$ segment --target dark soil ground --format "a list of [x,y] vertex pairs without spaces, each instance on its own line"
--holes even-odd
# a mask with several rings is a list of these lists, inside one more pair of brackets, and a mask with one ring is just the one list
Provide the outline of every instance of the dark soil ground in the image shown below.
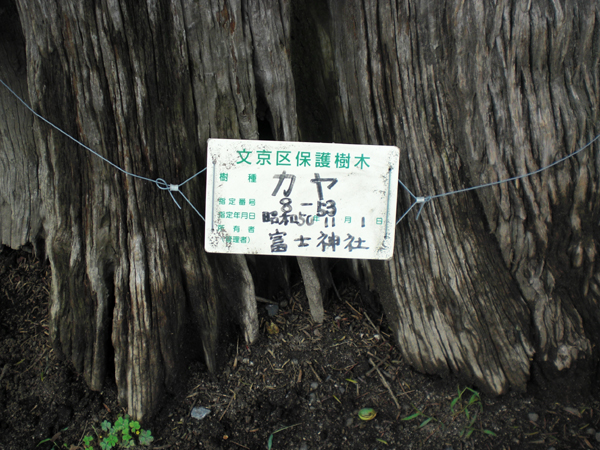
[[[299,450],[328,449],[541,449],[584,449],[600,447],[600,401],[592,397],[576,402],[561,403],[514,393],[496,399],[467,390],[457,402],[458,391],[467,387],[452,378],[446,379],[417,373],[404,363],[388,331],[384,317],[368,311],[353,286],[340,287],[339,297],[329,306],[323,326],[312,324],[301,284],[291,298],[281,298],[277,315],[270,316],[261,302],[262,337],[251,347],[233,342],[228,347],[223,372],[211,377],[201,362],[191,363],[188,378],[168,397],[154,418],[141,425],[156,438],[149,448],[160,449],[288,449]],[[51,270],[26,253],[4,249],[0,253],[0,449],[83,449],[83,436],[92,435],[97,450],[103,420],[113,421],[127,412],[116,403],[116,387],[109,385],[101,392],[91,392],[69,365],[57,358],[50,346],[48,328],[48,298]],[[196,406],[211,410],[201,421],[190,416]],[[359,409],[372,408],[377,415],[371,420],[360,420]]]

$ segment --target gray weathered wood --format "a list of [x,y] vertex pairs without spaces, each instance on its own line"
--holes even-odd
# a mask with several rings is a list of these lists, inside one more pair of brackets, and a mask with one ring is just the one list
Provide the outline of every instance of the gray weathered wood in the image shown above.
[[[160,177],[171,183],[181,182],[205,166],[205,142],[210,136],[257,138],[251,48],[240,2],[177,3],[157,1],[134,7],[130,2],[109,1],[101,4],[44,1],[18,3],[27,47],[29,93],[34,107],[52,121],[128,171],[153,179]],[[154,410],[165,388],[173,384],[182,355],[187,351],[183,334],[190,310],[194,310],[208,367],[214,370],[219,323],[224,313],[218,299],[228,286],[218,286],[223,268],[202,251],[203,222],[188,206],[179,211],[169,196],[151,183],[126,177],[37,121],[34,126],[37,147],[44,157],[39,173],[43,201],[50,205],[45,222],[49,260],[53,270],[51,333],[55,347],[71,360],[93,389],[100,389],[106,375],[107,358],[113,357],[119,396],[133,416],[140,417]],[[190,200],[202,209],[204,179],[200,177],[182,188]],[[256,337],[256,322],[252,320],[245,324],[245,336],[251,341]],[[236,276],[250,286],[244,264],[237,264]],[[251,304],[252,288],[238,290],[246,305]]]
[[[593,2],[498,2],[494,5],[483,2],[331,2],[329,6],[342,116],[348,135],[360,142],[398,144],[402,151],[401,178],[417,196],[433,195],[526,173],[574,151],[598,133],[599,80],[598,51],[598,5]],[[440,199],[427,204],[417,222],[412,215],[398,226],[395,257],[387,264],[373,263],[374,287],[380,293],[405,358],[418,369],[434,373],[452,372],[471,379],[490,392],[501,393],[509,389],[524,389],[531,373],[531,358],[550,378],[571,368],[590,370],[593,364],[592,342],[597,340],[598,319],[595,256],[596,240],[589,232],[597,225],[598,144],[592,150],[542,175],[494,188]],[[401,211],[413,200],[404,192]]]
[[[16,248],[31,243],[38,244],[42,238],[42,213],[37,174],[39,159],[34,142],[32,114],[21,106],[20,102],[3,87],[0,88],[0,110],[8,112],[0,122],[0,197],[0,243]],[[16,8],[6,6],[0,13],[3,25],[0,30],[0,78],[6,83],[19,95],[28,100],[25,43]],[[44,248],[41,242],[37,249]]]
[[308,300],[312,318],[315,323],[322,323],[324,319],[323,299],[326,294],[327,289],[331,287],[329,282],[330,276],[326,268],[326,262],[321,260],[311,258],[299,257],[297,259],[302,275],[305,286],[306,294]]
[[[273,136],[275,140],[297,141],[299,132],[297,121],[296,96],[292,63],[290,57],[291,9],[289,0],[265,1],[247,1],[247,10],[249,25],[252,35],[254,54],[254,71],[258,95],[268,109],[262,111],[259,105],[258,115],[263,115],[270,124]],[[327,262],[314,260],[310,258],[298,258],[297,261],[301,271],[304,285],[313,320],[320,324],[323,320],[323,301],[331,284],[327,270]]]

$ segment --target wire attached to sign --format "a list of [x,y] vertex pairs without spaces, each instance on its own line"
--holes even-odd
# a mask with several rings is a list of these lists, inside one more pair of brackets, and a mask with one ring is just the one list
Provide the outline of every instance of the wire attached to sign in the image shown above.
[[181,207],[174,197],[173,192],[178,192],[201,218],[204,222],[204,217],[184,194],[179,188],[184,185],[206,170],[205,168],[196,173],[180,184],[176,185],[167,183],[164,179],[160,178],[154,179],[149,178],[129,172],[119,166],[81,142],[39,114],[17,94],[0,78],[0,83],[14,96],[31,112],[37,117],[65,136],[73,141],[102,160],[128,176],[153,183],[161,190],[167,190],[175,203],[180,210]]
[[[102,160],[128,176],[153,183],[161,190],[168,191],[172,199],[180,210],[181,206],[177,201],[173,193],[179,193],[204,222],[204,217],[181,190],[181,187],[205,171],[206,167],[179,184],[170,184],[161,178],[153,179],[129,172],[119,166],[81,142],[39,114],[17,94],[0,78],[0,83],[29,110],[32,114],[46,123],[56,130]],[[413,200],[411,205],[397,221],[396,226],[400,223],[416,205],[421,205],[415,219],[418,219],[425,205],[429,203],[431,200],[443,197],[494,186],[532,176],[549,169],[575,156],[589,147],[600,138],[600,133],[590,141],[585,145],[574,152],[548,165],[534,171],[521,175],[506,179],[435,195],[422,197],[414,195],[410,189],[399,179],[398,182],[409,194]],[[215,228],[213,223],[210,228]]]
[[415,205],[420,204],[421,206],[415,219],[416,221],[418,219],[425,205],[434,199],[480,189],[514,181],[535,175],[559,164],[575,156],[589,147],[600,138],[600,133],[589,142],[574,152],[546,166],[531,172],[506,179],[501,180],[471,187],[448,192],[431,196],[421,197],[415,196],[405,184],[400,180],[398,180],[399,184],[408,192],[413,199],[413,203],[411,205],[395,224],[397,225],[405,218]]

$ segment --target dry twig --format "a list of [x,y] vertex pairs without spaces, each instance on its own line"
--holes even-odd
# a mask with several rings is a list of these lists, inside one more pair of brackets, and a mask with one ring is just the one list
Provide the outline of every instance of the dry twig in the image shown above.
[[279,303],[275,301],[270,300],[257,296],[255,296],[255,297],[258,302],[270,304],[276,304],[278,305]]
[[0,375],[0,381],[1,381],[9,367],[9,365],[7,362],[3,367],[2,371]]
[[391,388],[380,371],[376,364],[375,364],[371,358],[369,358],[369,361],[371,365],[375,368],[379,375],[381,379],[383,384],[387,389],[389,391],[390,395],[392,398],[398,409],[401,409],[401,407]]
[[320,383],[322,383],[322,380],[315,370],[310,362],[308,362],[309,364],[309,366],[313,372],[315,376]]
[[376,367],[371,368],[365,375],[368,376],[370,376],[376,369],[385,363],[386,363],[389,358],[389,354],[385,359],[381,359],[377,357],[369,352],[366,353],[371,356],[376,360],[377,360],[377,364]]
[[347,301],[346,300],[346,304],[355,312],[360,316],[358,317],[362,316],[362,313],[361,313],[357,310]]
[[368,321],[377,333],[379,334],[380,332],[379,328],[376,327],[366,312],[365,310],[364,314]]
[[225,410],[219,419],[219,423],[221,421],[228,410],[235,399],[237,395],[237,392],[233,390],[230,391],[234,394],[233,395],[230,401]]

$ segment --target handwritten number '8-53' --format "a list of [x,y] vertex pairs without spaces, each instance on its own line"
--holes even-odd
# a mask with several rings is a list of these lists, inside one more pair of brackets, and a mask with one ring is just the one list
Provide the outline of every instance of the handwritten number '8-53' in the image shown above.
[[322,217],[326,215],[330,217],[334,217],[337,211],[336,204],[334,200],[328,200],[325,202],[319,201],[318,204],[317,212],[317,216],[318,216]]
[[[314,216],[302,213],[292,214],[292,199],[290,197],[297,177],[284,171],[280,174],[276,174],[273,178],[277,179],[277,183],[271,196],[276,196],[286,180],[290,181],[287,188],[282,191],[285,197],[280,200],[282,216],[278,217],[277,211],[266,212],[262,212],[263,222],[269,222],[272,224],[279,224],[288,225],[290,222],[300,226],[306,224],[310,226],[314,223]],[[316,185],[318,197],[316,216],[321,217],[327,216],[333,218],[337,212],[336,202],[332,199],[324,201],[323,196],[323,188],[322,183],[328,183],[327,189],[331,189],[338,182],[337,178],[321,178],[319,173],[314,173],[315,177],[309,181]],[[302,203],[301,206],[310,206],[314,203]]]

